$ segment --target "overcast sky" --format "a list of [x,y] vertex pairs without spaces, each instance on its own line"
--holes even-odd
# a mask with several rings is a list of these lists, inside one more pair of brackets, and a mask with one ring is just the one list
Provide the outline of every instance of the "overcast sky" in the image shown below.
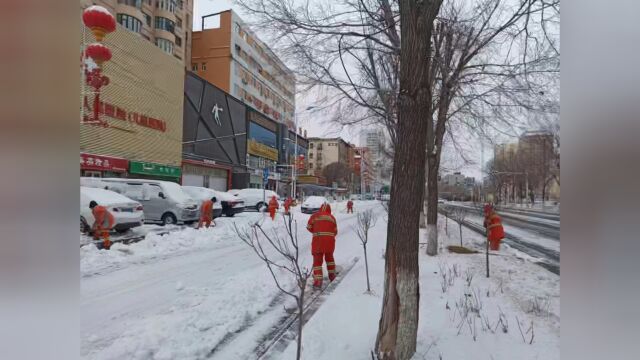
[[[359,145],[359,134],[361,128],[341,129],[327,121],[329,113],[319,111],[304,111],[308,106],[323,105],[317,103],[317,97],[310,94],[304,96],[299,93],[296,97],[296,103],[299,125],[308,131],[308,137],[341,137],[345,140]],[[474,176],[477,180],[481,179],[481,144],[475,139],[469,138],[464,141],[468,151],[467,158],[475,163],[471,165],[464,165],[461,159],[456,156],[443,156],[442,162],[444,173],[459,171],[468,176]],[[231,9],[235,10],[246,22],[248,18],[238,6],[234,6],[232,0],[195,0],[194,5],[193,30],[197,31],[201,30],[201,16]],[[486,144],[484,148],[484,162],[493,157],[493,146]],[[514,143],[518,139],[511,139]],[[281,59],[287,64],[286,59]],[[266,40],[263,36],[261,40]]]

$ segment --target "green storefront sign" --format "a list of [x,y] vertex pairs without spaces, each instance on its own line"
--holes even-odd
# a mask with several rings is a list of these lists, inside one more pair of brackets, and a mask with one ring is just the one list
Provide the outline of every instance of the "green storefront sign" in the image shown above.
[[181,169],[178,167],[146,162],[129,161],[129,173],[133,174],[137,174],[155,176],[173,178],[179,178],[181,175]]

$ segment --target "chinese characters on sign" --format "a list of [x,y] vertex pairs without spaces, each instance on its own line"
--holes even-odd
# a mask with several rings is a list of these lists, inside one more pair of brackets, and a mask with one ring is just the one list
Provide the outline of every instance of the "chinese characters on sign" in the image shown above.
[[[135,124],[162,132],[166,132],[166,122],[162,120],[157,119],[141,114],[134,112],[127,112],[126,110],[109,103],[101,101],[99,104],[99,113],[106,116],[123,121],[127,121]],[[86,95],[84,98],[84,108],[90,113],[92,110]],[[86,114],[85,117],[84,122],[91,123]]]
[[128,161],[124,159],[108,157],[104,156],[82,153],[80,155],[80,163],[81,169],[90,170],[106,171],[123,172],[127,171],[128,165]]

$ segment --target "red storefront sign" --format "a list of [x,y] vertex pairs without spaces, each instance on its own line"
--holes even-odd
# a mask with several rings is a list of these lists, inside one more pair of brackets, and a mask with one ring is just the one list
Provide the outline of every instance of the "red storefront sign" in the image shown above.
[[[99,114],[115,119],[132,123],[148,128],[162,132],[166,132],[167,125],[165,121],[132,111],[128,111],[112,104],[106,102],[100,101],[99,106]],[[84,106],[87,112],[92,112],[93,110],[91,107],[87,96],[84,96]],[[89,124],[90,122],[88,115],[85,115],[85,119],[82,120]],[[104,122],[103,126],[108,125]]]
[[126,172],[128,168],[128,160],[124,159],[90,154],[82,153],[80,155],[80,166],[82,170],[112,171],[113,172]]

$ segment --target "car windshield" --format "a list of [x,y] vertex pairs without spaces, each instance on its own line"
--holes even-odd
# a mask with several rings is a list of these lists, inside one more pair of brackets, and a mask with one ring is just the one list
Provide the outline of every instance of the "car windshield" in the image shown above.
[[193,203],[194,201],[182,188],[180,185],[174,183],[168,182],[163,182],[163,187],[166,192],[167,196],[179,203]]

